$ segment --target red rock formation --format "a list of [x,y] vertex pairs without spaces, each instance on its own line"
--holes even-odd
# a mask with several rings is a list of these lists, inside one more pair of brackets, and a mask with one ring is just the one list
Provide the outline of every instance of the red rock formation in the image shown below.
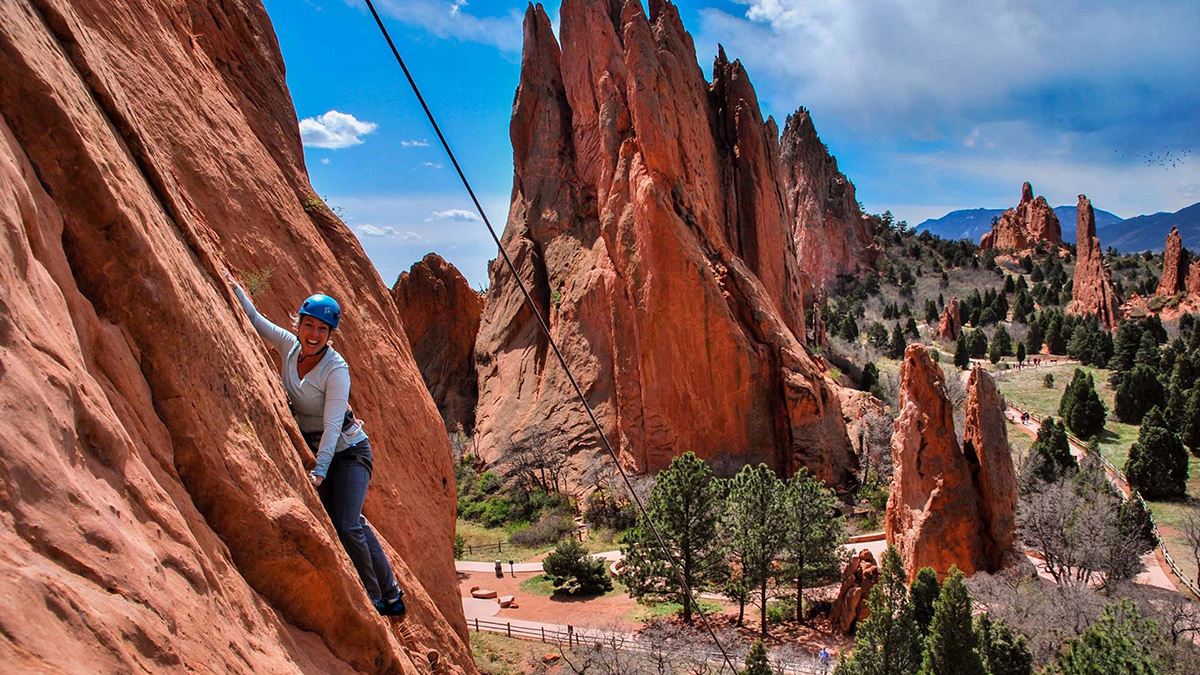
[[864,549],[851,557],[844,569],[842,583],[837,596],[832,605],[830,613],[831,624],[846,634],[852,633],[857,624],[870,616],[869,601],[870,594],[880,575],[880,571],[872,553]]
[[[762,121],[753,90],[740,63],[717,56],[711,88],[696,65],[694,47],[673,4],[655,0],[647,17],[638,1],[601,3],[566,0],[561,9],[562,54],[541,6],[527,10],[521,76],[511,127],[515,170],[513,200],[502,244],[531,290],[622,461],[641,471],[663,468],[677,455],[690,450],[731,470],[743,463],[764,461],[785,472],[804,465],[832,484],[851,481],[854,461],[833,388],[804,348],[801,290],[778,165],[773,121]],[[507,444],[547,433],[589,460],[600,445],[508,270],[498,260],[490,269],[491,282],[476,348],[481,381],[476,435],[484,457],[496,459]]]
[[1019,251],[1031,249],[1044,242],[1053,247],[1059,248],[1063,246],[1060,223],[1054,211],[1042,196],[1034,197],[1032,186],[1027,182],[1023,184],[1021,200],[1017,207],[1006,210],[1000,217],[993,229],[982,237],[980,244],[981,250],[992,248]]
[[813,345],[819,347],[828,347],[828,338],[826,325],[823,319],[821,309],[820,303],[816,303],[814,307],[813,332]]
[[957,341],[962,333],[962,323],[958,306],[957,298],[953,298],[945,305],[939,322],[938,331],[939,338],[949,341]]
[[400,275],[391,291],[423,379],[449,431],[463,430],[473,432],[477,399],[477,377],[475,371],[474,346],[483,307],[483,297],[473,289],[458,270],[435,253],[429,253],[425,258]]
[[781,141],[781,160],[788,208],[793,215],[793,233],[801,270],[807,274],[814,287],[823,287],[835,281],[838,275],[855,275],[865,270],[874,268],[879,253],[869,219],[860,212],[853,185],[846,176],[838,171],[837,162],[819,138],[808,110],[802,107],[787,119]]
[[1185,286],[1187,294],[1198,302],[1200,302],[1200,260],[1194,260],[1191,263]]
[[952,406],[947,397],[942,372],[919,343],[908,346],[902,368],[900,411],[893,436],[893,476],[887,509],[886,532],[888,543],[898,549],[910,580],[921,567],[931,567],[943,576],[955,565],[969,576],[978,570],[996,572],[1012,544],[1015,500],[1015,478],[1007,449],[1002,402],[989,376],[974,371],[968,382],[968,405],[963,447],[956,439]]
[[1074,271],[1073,298],[1066,311],[1070,314],[1097,317],[1101,326],[1110,331],[1114,330],[1119,320],[1119,302],[1113,290],[1108,270],[1104,267],[1100,243],[1096,234],[1094,212],[1090,200],[1080,194],[1077,209],[1077,258]]
[[1181,236],[1176,227],[1173,227],[1167,237],[1164,255],[1164,264],[1162,274],[1155,295],[1170,297],[1186,290],[1186,282],[1189,269],[1187,252],[1183,249]]
[[[0,521],[1,658],[8,672],[427,672],[425,652],[437,649],[443,672],[474,672],[451,558],[456,491],[445,433],[413,362],[389,293],[349,230],[325,209],[304,210],[312,193],[281,57],[266,12],[257,1],[168,4],[143,0],[14,0],[0,4],[0,363]],[[347,310],[336,343],[354,370],[353,404],[367,424],[375,450],[375,475],[366,511],[386,545],[411,606],[403,643],[373,609],[303,470],[313,460],[291,419],[275,363],[221,279],[225,268],[261,281],[256,303],[269,317],[284,323],[303,297],[318,289],[336,296]]]

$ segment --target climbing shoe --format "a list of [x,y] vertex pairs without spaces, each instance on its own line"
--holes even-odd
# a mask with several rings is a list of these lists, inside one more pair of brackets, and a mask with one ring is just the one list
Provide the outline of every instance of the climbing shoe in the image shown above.
[[380,615],[398,617],[403,616],[406,612],[406,607],[403,598],[402,593],[394,599],[390,600],[382,600],[374,604]]

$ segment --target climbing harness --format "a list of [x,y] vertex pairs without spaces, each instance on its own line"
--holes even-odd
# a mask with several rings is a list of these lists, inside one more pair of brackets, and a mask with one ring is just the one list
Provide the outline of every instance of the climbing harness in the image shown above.
[[639,512],[648,524],[658,544],[722,657],[724,663],[734,675],[738,672],[725,648],[720,641],[693,591],[687,583],[677,562],[671,554],[657,526],[653,523],[604,432],[581,387],[577,381],[552,335],[547,322],[531,295],[483,208],[414,79],[401,56],[372,1],[365,0],[366,4],[428,119],[442,146],[470,197],[483,222],[498,248],[504,262],[537,320],[544,335],[585,410],[603,446],[623,480]]

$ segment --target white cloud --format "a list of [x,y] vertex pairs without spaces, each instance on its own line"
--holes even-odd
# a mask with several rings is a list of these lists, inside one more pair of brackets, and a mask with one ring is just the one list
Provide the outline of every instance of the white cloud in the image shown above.
[[331,110],[316,117],[303,119],[298,123],[303,143],[306,147],[337,149],[349,147],[363,143],[361,136],[373,133],[377,128],[377,124],[356,119],[353,115]]
[[425,219],[425,222],[442,221],[447,220],[461,222],[476,222],[480,221],[480,217],[474,212],[461,209],[449,209],[447,210],[434,212],[431,216]]
[[413,139],[411,140],[402,140],[400,143],[401,147],[429,147],[429,142],[424,139],[417,140]]
[[421,166],[434,169],[439,170],[443,169],[443,165],[439,163],[431,162],[422,162]]
[[381,227],[369,224],[365,224],[354,228],[356,233],[361,236],[386,238],[404,241],[411,241],[420,240],[423,238],[420,234],[409,231],[401,231],[391,226],[385,226]]
[[[387,15],[411,26],[417,26],[440,38],[450,38],[489,45],[511,54],[520,54],[523,37],[523,6],[510,8],[504,14],[497,16],[479,16],[466,11],[467,3],[463,0],[381,0],[378,4]],[[351,5],[364,6],[361,0],[345,0]]]
[[327,165],[330,163],[330,159],[328,158],[323,158],[319,161],[323,164]]

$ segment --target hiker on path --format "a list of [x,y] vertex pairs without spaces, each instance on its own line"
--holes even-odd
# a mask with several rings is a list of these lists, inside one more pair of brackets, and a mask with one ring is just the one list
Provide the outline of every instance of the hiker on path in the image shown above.
[[340,321],[340,308],[333,298],[318,293],[305,300],[293,322],[294,333],[275,325],[259,313],[242,287],[226,272],[225,277],[257,333],[279,351],[283,358],[282,379],[292,412],[307,443],[316,455],[316,466],[309,474],[309,480],[316,489],[342,544],[354,565],[371,600],[382,616],[402,616],[406,607],[391,567],[373,530],[361,513],[372,472],[372,455],[367,435],[349,405],[350,378],[348,364],[329,342]]

